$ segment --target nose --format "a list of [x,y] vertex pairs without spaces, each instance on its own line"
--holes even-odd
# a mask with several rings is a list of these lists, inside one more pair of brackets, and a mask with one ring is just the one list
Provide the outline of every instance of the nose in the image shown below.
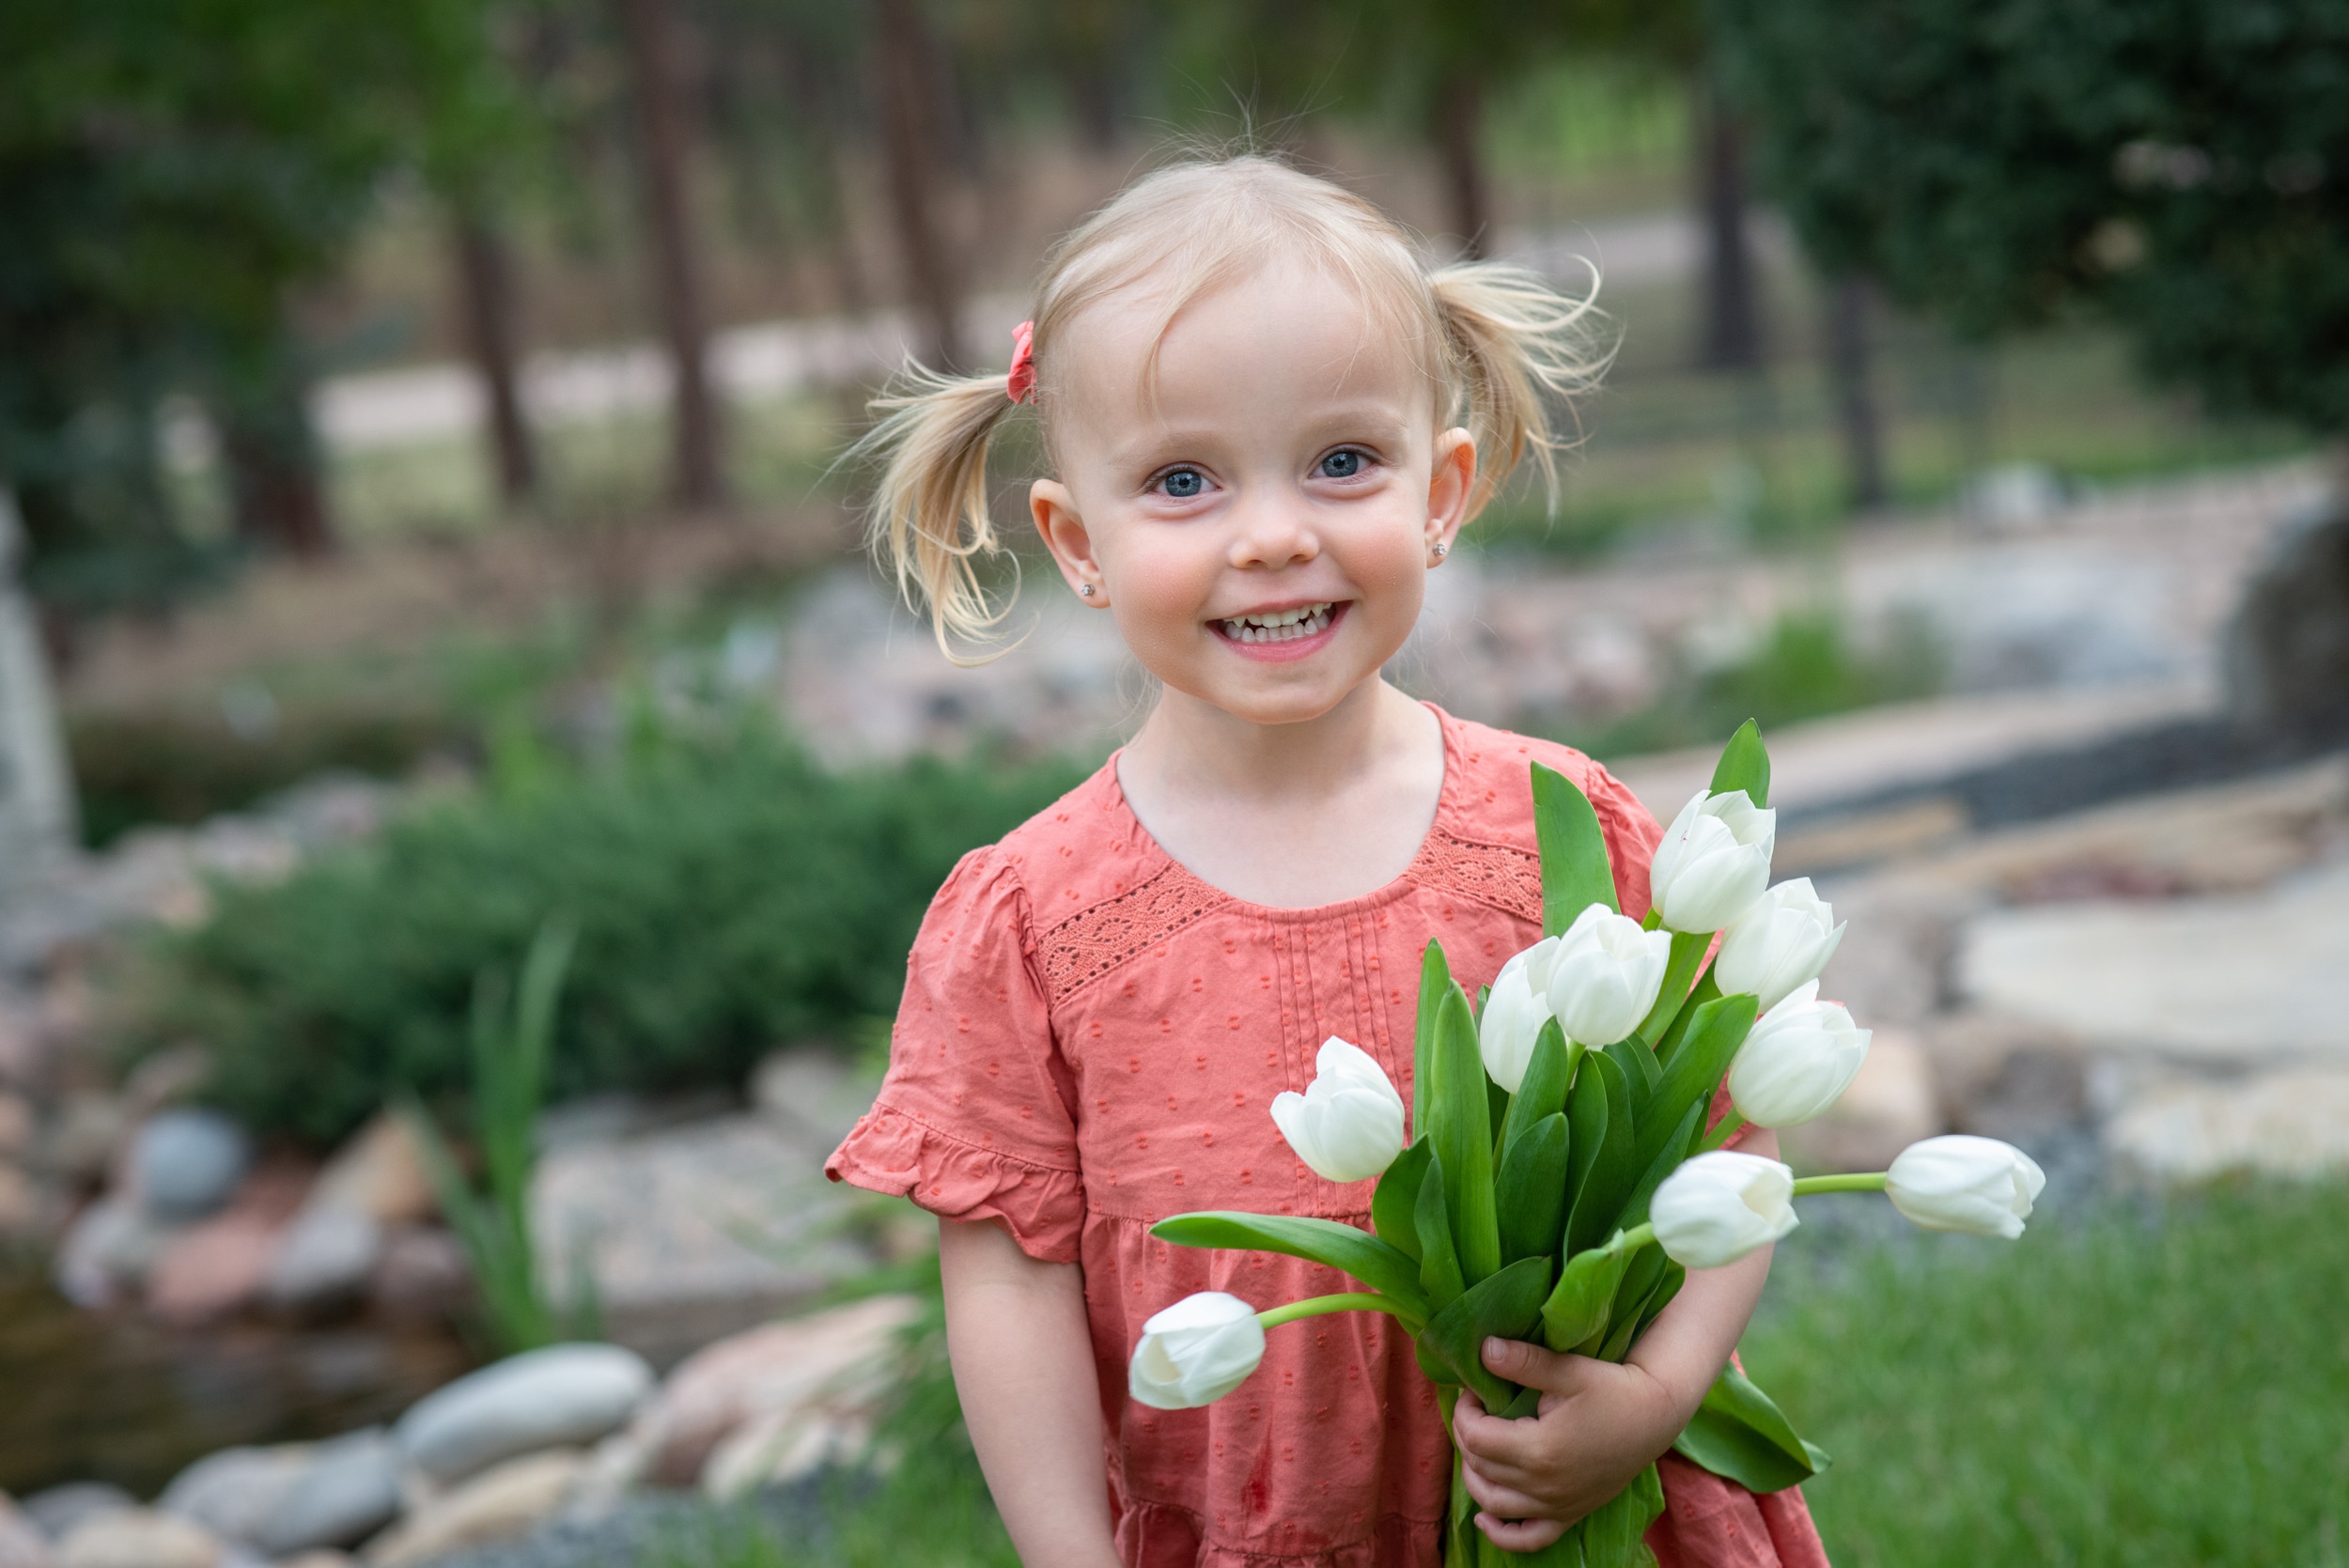
[[1276,569],[1302,565],[1318,557],[1319,542],[1304,511],[1277,494],[1259,490],[1243,498],[1232,515],[1234,527],[1228,559],[1235,568]]

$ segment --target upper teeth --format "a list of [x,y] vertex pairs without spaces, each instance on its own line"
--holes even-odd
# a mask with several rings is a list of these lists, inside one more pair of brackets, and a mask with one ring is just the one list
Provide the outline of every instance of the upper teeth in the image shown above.
[[1279,612],[1248,614],[1224,619],[1221,624],[1226,634],[1236,640],[1246,642],[1285,640],[1315,634],[1327,626],[1334,600]]

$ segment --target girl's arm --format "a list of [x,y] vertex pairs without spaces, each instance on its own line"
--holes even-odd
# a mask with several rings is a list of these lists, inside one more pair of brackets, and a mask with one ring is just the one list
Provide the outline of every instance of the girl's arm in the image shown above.
[[[1728,1360],[1767,1281],[1770,1250],[1766,1248],[1726,1267],[1694,1272],[1620,1366],[1518,1342],[1487,1340],[1484,1361],[1496,1374],[1544,1391],[1537,1417],[1511,1421],[1485,1413],[1472,1392],[1460,1395],[1454,1425],[1469,1490],[1483,1508],[1476,1523],[1494,1543],[1516,1552],[1534,1551],[1557,1539],[1565,1527],[1608,1500],[1674,1441]],[[1740,1141],[1741,1150],[1776,1158],[1776,1132],[1756,1127]]]
[[965,1421],[996,1504],[1025,1568],[1118,1568],[1110,1513],[1099,1394],[1080,1266],[1032,1260],[1001,1223],[941,1221],[940,1245],[950,1356]]

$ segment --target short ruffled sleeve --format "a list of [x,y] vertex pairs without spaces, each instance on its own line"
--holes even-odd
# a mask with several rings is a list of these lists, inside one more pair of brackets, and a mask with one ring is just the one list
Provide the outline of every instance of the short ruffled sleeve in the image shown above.
[[1076,1150],[1073,1078],[1053,1040],[1044,991],[1034,970],[1029,903],[1010,856],[992,846],[967,854],[934,899],[909,955],[907,984],[893,1032],[890,1066],[876,1101],[826,1162],[829,1178],[910,1200],[941,1218],[961,1220],[1002,1219],[1026,1254],[1046,1262],[1076,1261],[1085,1208]]

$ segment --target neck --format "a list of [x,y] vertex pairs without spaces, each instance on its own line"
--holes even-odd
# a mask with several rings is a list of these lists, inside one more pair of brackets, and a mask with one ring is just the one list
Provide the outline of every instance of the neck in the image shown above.
[[1190,694],[1168,688],[1128,749],[1127,762],[1191,795],[1271,803],[1290,800],[1319,800],[1411,747],[1434,723],[1431,713],[1376,675],[1354,689],[1332,708],[1313,719],[1283,723],[1263,723],[1230,713]]

